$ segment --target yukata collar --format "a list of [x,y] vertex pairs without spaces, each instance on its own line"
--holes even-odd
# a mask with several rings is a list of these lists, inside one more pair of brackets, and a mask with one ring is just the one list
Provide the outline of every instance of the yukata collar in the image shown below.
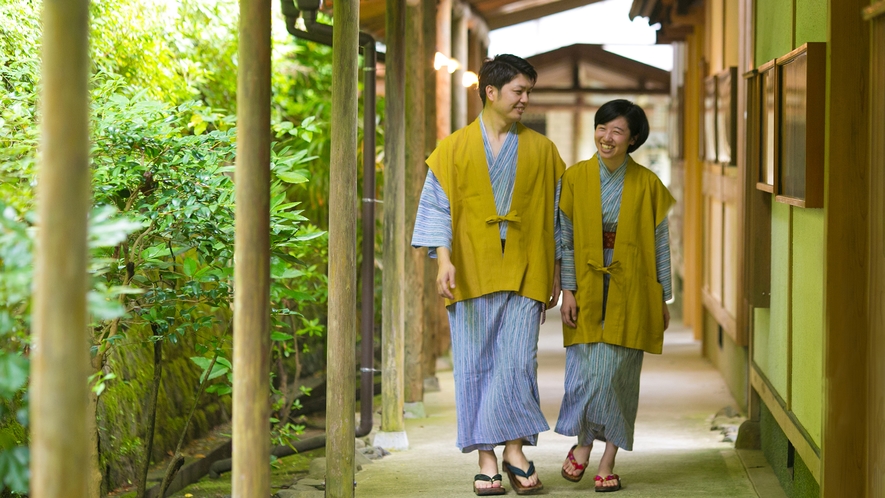
[[626,166],[630,159],[629,153],[622,164],[612,172],[606,166],[601,158],[597,154],[597,158],[599,165],[600,173],[604,175],[605,178],[611,178],[621,173],[621,171],[626,169]]

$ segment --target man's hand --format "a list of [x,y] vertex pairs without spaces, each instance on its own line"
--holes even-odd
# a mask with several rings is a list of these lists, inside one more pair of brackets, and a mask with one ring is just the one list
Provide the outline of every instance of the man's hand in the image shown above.
[[438,269],[438,273],[436,281],[438,294],[442,297],[450,299],[454,299],[451,289],[455,289],[455,268],[451,262],[449,249],[442,247],[437,248]]
[[664,301],[663,308],[664,330],[666,330],[669,326],[670,318],[670,314],[667,303],[665,302]]
[[553,288],[551,294],[549,302],[547,304],[547,309],[551,309],[557,305],[559,301],[561,292],[561,280],[560,273],[561,263],[558,259],[555,263]]
[[574,293],[570,290],[562,290],[562,304],[560,309],[561,313],[562,322],[572,328],[576,328],[577,314],[578,310]]

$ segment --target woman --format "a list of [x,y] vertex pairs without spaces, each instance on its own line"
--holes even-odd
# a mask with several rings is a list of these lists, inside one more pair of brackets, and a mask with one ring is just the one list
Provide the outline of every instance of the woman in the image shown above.
[[560,210],[562,233],[562,314],[564,342],[567,349],[565,392],[556,429],[557,433],[578,438],[563,464],[562,476],[575,483],[582,479],[595,439],[605,443],[595,479],[596,492],[618,491],[621,487],[620,477],[614,473],[615,458],[619,448],[632,450],[634,426],[638,401],[640,373],[644,352],[661,353],[663,334],[669,323],[669,312],[665,301],[671,297],[667,212],[674,202],[673,197],[654,173],[635,162],[629,155],[644,143],[649,133],[648,120],[640,107],[626,100],[613,100],[603,105],[595,115],[595,141],[598,154],[567,169],[563,177]]

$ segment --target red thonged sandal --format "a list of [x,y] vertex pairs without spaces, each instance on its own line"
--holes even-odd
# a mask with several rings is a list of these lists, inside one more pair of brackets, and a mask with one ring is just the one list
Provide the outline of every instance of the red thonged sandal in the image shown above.
[[583,464],[579,464],[576,460],[573,453],[577,446],[578,445],[574,445],[568,452],[567,458],[573,467],[581,472],[576,476],[572,475],[566,472],[564,468],[561,471],[562,477],[572,482],[580,482],[583,477],[585,469],[589,462],[589,460]]
[[[597,492],[612,492],[617,491],[621,489],[621,484],[620,477],[616,474],[612,474],[605,477],[599,475],[595,476],[596,485],[594,490]],[[617,486],[605,486],[600,484],[613,480],[617,480]]]

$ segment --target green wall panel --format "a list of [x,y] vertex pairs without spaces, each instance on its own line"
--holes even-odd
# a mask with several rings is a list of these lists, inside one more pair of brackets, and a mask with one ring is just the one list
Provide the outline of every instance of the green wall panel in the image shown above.
[[796,46],[798,47],[807,42],[825,42],[827,35],[827,0],[797,0],[796,7]]
[[792,331],[792,410],[817,445],[821,445],[823,313],[824,222],[825,218],[823,209],[797,209],[793,209],[793,240]]
[[763,338],[757,331],[755,339],[754,359],[779,395],[785,400],[787,395],[788,340],[789,318],[790,232],[790,206],[780,203],[772,202],[771,237],[772,246],[771,255],[771,285],[769,330],[767,336]]
[[793,0],[764,0],[756,3],[756,32],[755,57],[757,66],[792,51],[793,20]]

